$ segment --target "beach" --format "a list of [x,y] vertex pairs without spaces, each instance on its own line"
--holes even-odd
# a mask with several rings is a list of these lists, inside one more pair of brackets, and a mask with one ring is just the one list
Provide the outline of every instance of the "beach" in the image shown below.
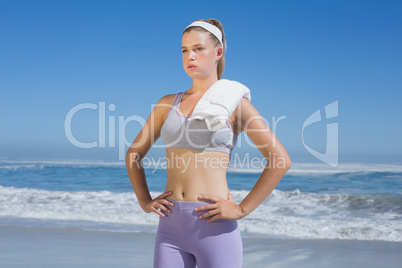
[[[156,233],[133,232],[88,231],[77,228],[55,228],[31,226],[10,226],[2,225],[0,229],[0,267],[42,267],[138,267],[145,268],[152,267],[153,259],[153,247]],[[243,267],[281,267],[285,268],[302,267],[400,267],[402,260],[402,242],[320,239],[272,239],[264,237],[243,236]]]
[[[221,239],[231,234],[215,225],[197,230],[214,213],[217,219],[236,219],[243,244],[242,267],[259,268],[387,268],[402,267],[402,162],[401,87],[402,37],[398,33],[402,27],[402,1],[219,1],[187,2],[171,1],[5,1],[1,2],[0,14],[2,41],[1,77],[0,202],[0,268],[86,268],[153,267],[155,243],[161,217],[156,209],[160,197],[183,202],[217,202],[204,210],[205,217],[195,218],[203,209],[192,212],[192,223],[185,217],[177,217],[176,230],[166,228],[165,237],[180,239],[187,249],[199,249],[179,236],[200,239],[192,240],[217,255],[217,248],[224,248],[233,261],[239,253],[217,243],[204,231],[211,228]],[[167,260],[189,257],[167,253]],[[194,21],[203,26],[194,29],[188,28]]]
[[[143,268],[152,267],[155,237],[158,224],[158,216],[153,213],[144,213],[138,202],[128,179],[124,163],[118,162],[84,161],[44,161],[2,160],[0,164],[0,267],[136,267]],[[296,268],[303,267],[399,267],[402,262],[402,196],[400,192],[402,185],[402,165],[344,164],[335,169],[313,164],[295,164],[278,186],[253,212],[238,221],[243,241],[243,267],[261,268],[268,267]],[[246,197],[258,176],[258,170],[232,168],[228,173],[228,184],[235,202],[239,203]],[[156,197],[162,193],[166,184],[166,169],[146,169],[151,196]]]

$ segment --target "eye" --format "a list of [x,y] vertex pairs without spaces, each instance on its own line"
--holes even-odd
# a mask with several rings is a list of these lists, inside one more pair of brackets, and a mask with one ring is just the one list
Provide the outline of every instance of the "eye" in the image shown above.
[[182,53],[184,53],[188,50],[182,50]]

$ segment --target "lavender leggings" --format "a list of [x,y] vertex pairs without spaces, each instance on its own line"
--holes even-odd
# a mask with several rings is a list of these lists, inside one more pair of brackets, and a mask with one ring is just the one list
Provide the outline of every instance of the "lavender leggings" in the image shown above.
[[236,220],[221,219],[210,222],[206,222],[207,218],[200,219],[197,217],[209,211],[205,210],[195,212],[194,208],[213,203],[214,202],[193,202],[172,200],[165,198],[174,204],[174,206],[168,206],[172,211],[172,213],[162,211],[165,217],[159,215],[159,224],[156,237],[154,252],[154,268],[196,268],[216,268],[238,268],[242,267],[243,246],[240,232]]

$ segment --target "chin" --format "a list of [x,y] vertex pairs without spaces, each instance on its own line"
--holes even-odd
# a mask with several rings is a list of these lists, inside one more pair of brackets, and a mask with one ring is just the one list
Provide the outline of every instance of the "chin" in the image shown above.
[[201,79],[206,78],[209,76],[203,73],[191,73],[189,72],[187,73],[191,78],[196,79]]
[[199,75],[192,73],[187,73],[189,77],[194,78],[192,79],[200,78],[200,75]]

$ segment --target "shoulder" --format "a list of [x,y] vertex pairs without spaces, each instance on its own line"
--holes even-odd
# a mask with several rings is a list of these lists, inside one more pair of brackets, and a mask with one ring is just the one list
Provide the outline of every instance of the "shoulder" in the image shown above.
[[236,116],[236,122],[238,122],[240,126],[241,125],[243,130],[245,125],[251,123],[251,121],[257,120],[261,119],[261,116],[257,109],[254,106],[247,98],[243,97],[236,108],[235,114]]
[[154,107],[159,108],[170,108],[174,101],[178,93],[174,93],[172,94],[168,94],[161,97],[158,101],[156,106]]
[[259,115],[258,112],[251,103],[246,97],[243,97],[239,102],[235,110],[230,117],[234,124],[233,128],[236,129],[236,133],[239,135],[244,128],[245,122],[249,120],[249,118],[254,116]]
[[168,94],[161,97],[156,104],[152,105],[154,106],[152,112],[155,116],[155,119],[160,121],[161,123],[162,121],[163,123],[172,107],[174,101],[178,93],[174,93],[172,94]]
[[236,110],[237,114],[252,113],[258,113],[258,112],[254,106],[251,103],[248,98],[244,97],[242,97],[242,98],[239,102],[236,108]]
[[165,95],[159,99],[158,104],[172,104],[174,100],[179,93],[171,93],[173,94],[169,94]]

